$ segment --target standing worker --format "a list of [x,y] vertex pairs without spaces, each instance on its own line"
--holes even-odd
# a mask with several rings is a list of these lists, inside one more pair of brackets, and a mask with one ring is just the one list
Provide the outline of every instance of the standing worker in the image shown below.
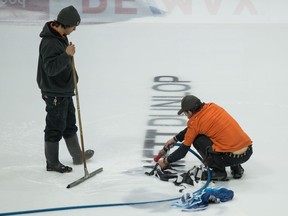
[[[44,131],[46,166],[47,171],[55,171],[61,173],[71,172],[73,168],[63,165],[59,160],[59,141],[64,138],[66,145],[75,165],[82,164],[83,161],[82,154],[77,135],[77,128],[76,123],[75,108],[72,97],[75,95],[74,90],[73,70],[72,65],[72,59],[75,53],[75,45],[71,43],[69,44],[67,36],[74,31],[75,31],[81,20],[79,13],[73,6],[69,6],[62,9],[59,13],[56,20],[48,22],[44,25],[43,29],[39,36],[42,38],[39,48],[39,55],[37,77],[37,82],[42,94],[42,97],[46,104],[46,126]],[[85,155],[86,159],[90,159],[94,154],[94,150],[86,150]]]

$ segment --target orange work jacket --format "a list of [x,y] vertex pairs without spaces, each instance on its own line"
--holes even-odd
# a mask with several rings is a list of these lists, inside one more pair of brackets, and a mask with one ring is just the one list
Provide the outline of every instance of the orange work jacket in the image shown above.
[[213,103],[207,103],[202,107],[200,111],[193,115],[192,116],[187,123],[187,131],[184,138],[184,145],[191,146],[193,142],[197,135],[203,134],[209,137],[213,143],[212,147],[214,151],[219,152],[233,152],[248,146],[252,144],[250,137],[244,132],[240,126],[232,116],[226,111],[221,107]]

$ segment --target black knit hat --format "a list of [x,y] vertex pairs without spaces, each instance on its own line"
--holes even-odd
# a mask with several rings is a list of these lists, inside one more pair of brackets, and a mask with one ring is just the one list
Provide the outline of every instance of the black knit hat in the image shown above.
[[80,16],[77,10],[72,5],[67,7],[66,7],[61,10],[58,15],[57,20],[60,23],[66,26],[78,26],[80,24],[81,20]]

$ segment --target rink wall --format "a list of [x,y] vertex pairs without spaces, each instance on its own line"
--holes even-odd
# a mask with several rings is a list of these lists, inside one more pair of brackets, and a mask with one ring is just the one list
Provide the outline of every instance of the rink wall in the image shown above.
[[[134,22],[142,22],[141,18],[146,17],[158,18],[151,21],[154,22],[172,22],[211,23],[282,23],[287,23],[288,19],[287,6],[288,8],[288,2],[284,0],[277,0],[278,4],[271,4],[271,0],[64,0],[0,0],[0,22],[33,23],[43,22],[48,20],[55,19],[59,11],[64,7],[72,4],[78,9],[82,19],[82,23],[88,24],[91,23],[103,23],[116,22],[130,20]],[[149,20],[145,19],[145,22],[149,22]]]

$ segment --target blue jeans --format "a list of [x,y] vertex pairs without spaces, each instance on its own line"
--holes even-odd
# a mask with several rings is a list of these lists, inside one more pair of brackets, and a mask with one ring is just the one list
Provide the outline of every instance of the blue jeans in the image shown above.
[[72,97],[56,97],[43,95],[42,97],[46,104],[46,113],[47,111],[46,119],[46,126],[44,131],[45,133],[45,141],[56,142],[60,141],[62,137],[67,138],[71,137],[76,133],[78,129],[76,125],[75,109]]

